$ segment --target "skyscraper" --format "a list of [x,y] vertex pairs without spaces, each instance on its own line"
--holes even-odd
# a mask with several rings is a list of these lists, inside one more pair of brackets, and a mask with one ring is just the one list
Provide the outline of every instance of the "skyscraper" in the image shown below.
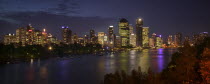
[[155,46],[155,39],[153,38],[149,38],[149,47],[154,48]]
[[53,35],[49,33],[47,37],[47,43],[49,44],[53,43],[54,44],[59,44],[57,38],[53,36]]
[[62,26],[62,33],[63,43],[67,44],[71,44],[71,38],[72,34],[71,36],[72,32],[72,31],[68,29],[68,26]]
[[130,44],[129,40],[130,41],[129,37],[130,39],[130,35],[129,25],[128,21],[126,19],[122,18],[119,23],[118,28],[119,26],[119,34],[121,37],[121,39],[122,43],[121,41],[122,45],[120,46],[124,47],[129,45]]
[[109,26],[108,31],[108,40],[109,42],[114,40],[113,39],[113,37],[112,39],[114,32],[114,28],[113,30],[114,27],[113,26]]
[[32,44],[40,45],[44,44],[44,36],[43,36],[41,31],[39,30],[34,30],[34,43]]
[[142,46],[142,32],[143,24],[143,20],[140,18],[139,17],[136,21],[136,46],[138,47]]
[[163,41],[162,36],[160,35],[156,35],[156,47],[158,48],[162,47]]
[[182,46],[182,34],[180,33],[176,33],[175,37],[174,35],[174,40],[175,46],[179,47]]
[[143,27],[142,30],[142,47],[149,47],[149,27]]
[[84,43],[85,45],[89,43],[90,42],[89,35],[84,35]]
[[31,45],[33,45],[35,40],[34,39],[34,29],[31,25],[30,23],[27,27],[26,32],[26,44]]
[[[173,44],[173,36],[171,35],[169,35],[167,39],[167,43],[169,46]],[[176,35],[175,34],[175,36],[176,36]]]
[[42,29],[44,30],[41,32],[42,42],[42,44],[47,44],[48,43],[47,38],[48,40],[48,32],[47,34],[46,29]]
[[8,34],[4,36],[4,44],[6,45],[11,44],[16,42],[16,38],[15,34]]
[[136,47],[136,36],[133,32],[130,36],[130,44],[134,47]]
[[121,48],[122,47],[122,43],[121,36],[116,36],[116,37],[114,45],[116,48]]
[[103,32],[98,32],[98,43],[102,45],[103,47],[104,45],[104,39],[105,33]]
[[73,43],[78,43],[78,37],[76,33],[74,33],[73,38]]
[[96,37],[95,32],[92,28],[90,31],[90,43],[91,43],[95,44],[97,41]]
[[131,34],[135,33],[133,32],[134,30],[133,26],[131,25],[133,24],[129,24],[130,35]]
[[109,26],[108,31],[108,46],[113,48],[114,46],[114,39],[115,41],[114,32],[114,26]]
[[25,46],[26,42],[26,29],[22,27],[17,29],[16,30],[16,42],[22,44],[20,45]]

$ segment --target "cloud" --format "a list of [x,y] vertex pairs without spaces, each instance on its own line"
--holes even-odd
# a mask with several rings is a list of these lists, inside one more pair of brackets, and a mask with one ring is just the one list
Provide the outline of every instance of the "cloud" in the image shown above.
[[78,0],[0,0],[0,13],[11,12],[17,12],[34,11],[42,11],[51,13],[56,14],[66,15],[77,14],[79,13],[79,5]]
[[47,12],[39,11],[41,12],[14,12],[10,14],[5,15],[4,17],[10,19],[12,19],[16,21],[20,21],[20,24],[15,24],[11,22],[5,21],[3,21],[9,23],[7,24],[2,26],[0,23],[0,28],[3,28],[3,30],[8,31],[15,31],[16,28],[20,27],[24,27],[29,23],[37,29],[41,29],[45,28],[50,32],[56,36],[56,37],[61,38],[61,26],[65,25],[70,27],[69,28],[74,32],[72,33],[76,33],[80,35],[88,34],[90,33],[86,33],[91,29],[93,29],[97,31],[107,31],[107,27],[110,25],[117,24],[117,20],[110,18],[94,17],[84,17],[74,16],[60,15],[54,14]]
[[57,5],[56,7],[50,8],[47,10],[48,12],[56,14],[66,15],[75,14],[79,14],[78,9],[79,11],[79,5],[76,0],[61,0]]

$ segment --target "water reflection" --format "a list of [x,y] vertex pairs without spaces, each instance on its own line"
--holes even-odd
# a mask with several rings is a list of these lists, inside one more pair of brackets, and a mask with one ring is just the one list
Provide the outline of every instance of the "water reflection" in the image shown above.
[[108,73],[112,73],[118,70],[118,71],[123,70],[126,72],[131,72],[131,70],[136,69],[137,69],[140,65],[143,72],[147,72],[147,71],[149,67],[155,72],[161,72],[167,65],[170,62],[171,54],[177,50],[175,49],[145,49],[141,51],[134,50],[118,52],[114,53],[109,53],[103,56],[89,55],[91,56],[83,55],[71,59],[65,58],[57,58],[45,60],[37,60],[31,59],[30,62],[26,63],[14,64],[8,64],[4,66],[0,66],[0,72],[2,73],[0,77],[0,83],[7,84],[16,84],[17,82],[21,84],[87,84],[85,83],[94,84],[99,84],[101,80],[103,80],[104,75]]
[[130,58],[129,60],[130,64],[129,63],[130,67],[131,68],[135,68],[136,62],[136,52],[137,51],[134,50],[130,51],[129,59]]
[[34,59],[30,59],[30,67],[32,67],[34,62]]
[[129,58],[128,53],[127,51],[124,51],[122,52],[118,55],[119,59],[119,64],[120,62],[118,69],[119,71],[122,70],[128,71],[128,66],[127,68],[128,64],[127,66],[128,62],[128,56]]
[[139,55],[139,65],[141,68],[142,72],[147,72],[149,67],[150,67],[150,65],[149,58],[150,60],[149,56],[150,54],[148,49],[143,50],[141,53],[139,53],[138,57]]
[[163,65],[164,59],[163,53],[164,55],[163,50],[164,49],[158,49],[158,69],[159,67],[158,72],[160,72],[164,69]]

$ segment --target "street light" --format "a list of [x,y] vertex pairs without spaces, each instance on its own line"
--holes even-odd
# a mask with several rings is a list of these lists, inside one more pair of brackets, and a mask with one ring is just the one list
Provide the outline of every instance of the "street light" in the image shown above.
[[51,46],[47,49],[52,50],[52,47]]

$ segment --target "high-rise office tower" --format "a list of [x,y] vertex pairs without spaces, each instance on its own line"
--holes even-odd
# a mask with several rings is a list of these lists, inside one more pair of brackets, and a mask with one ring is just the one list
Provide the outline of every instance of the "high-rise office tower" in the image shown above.
[[26,29],[22,27],[17,29],[16,30],[16,43],[18,43],[22,45],[23,46],[25,46],[26,42]]
[[109,43],[111,41],[113,41],[114,28],[113,26],[109,26],[108,31],[108,39]]
[[71,44],[71,40],[72,40],[71,38],[72,34],[71,36],[72,32],[72,31],[68,29],[68,26],[62,26],[62,33],[63,43],[67,44]]
[[121,36],[116,36],[116,39],[114,44],[116,48],[121,48],[122,47],[122,43]]
[[156,47],[160,48],[161,46],[162,48],[163,40],[161,35],[156,35]]
[[149,47],[149,27],[143,27],[142,30],[142,47]]
[[53,36],[53,35],[49,33],[47,37],[47,43],[49,44],[53,43],[54,44],[59,44],[57,38]]
[[84,42],[84,38],[80,37],[78,39],[78,43],[84,46],[85,45]]
[[103,47],[104,45],[104,39],[105,33],[103,32],[98,32],[98,43],[102,45]]
[[154,48],[155,46],[155,39],[153,38],[149,38],[149,47]]
[[89,37],[89,35],[84,35],[84,41],[85,45],[89,43],[90,42]]
[[176,33],[176,35],[174,37],[174,42],[175,46],[179,47],[182,46],[182,34],[180,33]]
[[114,32],[114,26],[109,26],[108,31],[108,46],[113,48],[114,46],[114,39],[115,41]]
[[134,47],[136,47],[136,36],[133,32],[130,36],[130,44]]
[[172,45],[173,41],[173,36],[171,35],[169,35],[167,39],[167,43],[168,45]]
[[129,37],[130,39],[130,35],[129,25],[128,21],[126,19],[122,18],[119,23],[118,28],[119,26],[119,34],[121,37],[121,39],[122,43],[121,41],[122,45],[120,46],[124,47],[129,45],[130,44],[129,40],[130,41]]
[[96,37],[95,36],[95,32],[92,28],[90,31],[90,38]]
[[42,42],[43,40],[42,44],[48,44],[48,40],[47,42],[48,36],[48,32],[47,34],[46,29],[43,29],[42,33],[41,37],[42,35]]
[[136,46],[138,47],[142,46],[142,32],[143,24],[143,20],[140,18],[139,17],[136,21]]
[[104,45],[107,46],[108,46],[108,37],[105,33],[104,38]]
[[156,33],[153,33],[151,38],[153,39],[154,43],[154,48],[156,45]]
[[78,43],[78,37],[76,33],[74,33],[73,38],[73,43]]
[[94,43],[93,44],[97,43],[96,34],[95,36],[95,32],[92,28],[90,31],[90,43]]
[[26,32],[26,44],[31,45],[35,44],[34,43],[34,29],[31,25],[30,23],[27,27]]
[[44,44],[44,35],[41,34],[43,33],[39,30],[34,30],[34,43],[32,44],[40,45]]
[[133,32],[134,30],[133,26],[131,25],[133,24],[129,24],[130,35],[131,34],[135,33]]
[[14,34],[8,34],[4,36],[4,44],[7,45],[11,44],[16,42],[16,35]]

